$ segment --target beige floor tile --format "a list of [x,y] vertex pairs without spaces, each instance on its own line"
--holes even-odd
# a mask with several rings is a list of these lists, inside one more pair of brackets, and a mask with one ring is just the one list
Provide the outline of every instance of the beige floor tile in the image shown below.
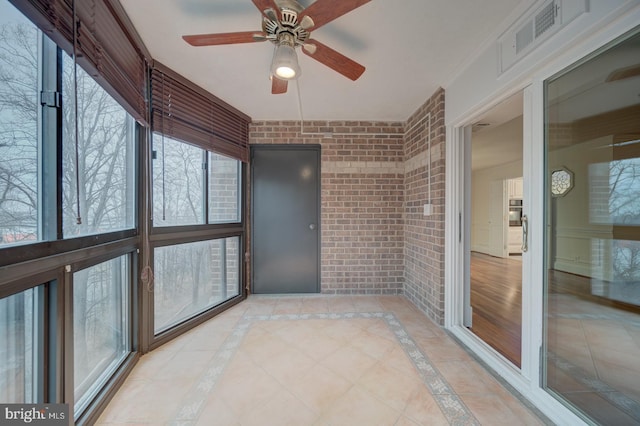
[[364,353],[376,359],[382,359],[392,351],[398,345],[396,343],[365,330],[353,338],[350,342],[350,345],[360,350]]
[[294,345],[308,337],[310,329],[309,322],[311,320],[300,320],[298,321],[289,321],[289,324],[287,326],[277,330],[273,332],[273,335],[277,336],[286,342],[290,345]]
[[420,426],[420,424],[415,422],[409,418],[405,416],[401,416],[395,424],[394,426]]
[[421,425],[438,426],[448,425],[449,423],[431,394],[425,386],[414,388],[407,402],[404,412],[404,416],[412,420]]
[[355,308],[353,303],[351,299],[347,297],[331,297],[327,299],[327,304],[329,312],[336,313],[344,313],[355,312]]
[[417,310],[414,311],[414,307],[406,298],[397,296],[391,296],[383,295],[381,296],[375,296],[378,302],[382,307],[384,311],[397,312],[403,312],[412,311],[417,312]]
[[302,299],[301,313],[305,314],[322,313],[330,312],[329,311],[327,300],[325,297],[311,297]]
[[381,360],[381,364],[388,366],[401,373],[409,376],[414,377],[417,375],[417,371],[414,365],[410,360],[403,349],[397,346]]
[[404,410],[413,390],[420,386],[425,386],[416,376],[412,377],[406,375],[400,374],[395,370],[383,364],[379,363],[370,369],[358,380],[357,385],[369,393],[373,395],[391,407],[400,412]]
[[471,363],[472,359],[467,352],[463,349],[449,337],[445,336],[446,337],[437,337],[429,338],[413,337],[416,343],[433,363],[456,361],[467,361]]
[[230,332],[229,330],[217,329],[213,327],[204,327],[202,328],[197,328],[194,333],[190,334],[188,340],[185,344],[185,348],[191,351],[208,351],[215,352],[223,345]]
[[162,371],[164,367],[176,354],[174,351],[162,351],[156,350],[146,354],[141,357],[129,377],[129,379],[152,379],[157,377],[158,373]]
[[274,311],[275,305],[276,304],[258,303],[255,302],[246,307],[245,315],[253,316],[268,315],[272,315]]
[[297,348],[306,355],[318,362],[324,359],[334,353],[346,344],[342,341],[338,340],[323,333],[315,333],[308,335],[300,341],[296,343],[295,347]]
[[212,359],[214,354],[213,352],[203,351],[182,351],[177,353],[172,357],[170,362],[165,364],[155,377],[154,380],[190,379],[194,380],[202,375]]
[[303,376],[299,382],[294,384],[290,387],[290,391],[300,400],[313,411],[319,415],[325,412],[336,399],[340,398],[353,386],[352,383],[325,367],[321,365],[315,365],[307,374]]
[[354,339],[358,335],[364,332],[362,321],[360,321],[357,319],[344,319],[346,320],[336,321],[332,326],[325,329],[325,334],[329,336],[345,343],[348,343]]
[[381,319],[376,319],[371,321],[371,325],[365,330],[378,336],[387,339],[397,345],[397,339],[394,333],[390,329],[386,322]]
[[515,396],[512,394],[505,388],[501,388],[497,394],[504,404],[509,407],[509,408],[516,418],[520,419],[521,425],[532,426],[541,426],[545,424],[530,410]]
[[501,426],[509,426],[525,424],[521,418],[512,412],[508,405],[496,394],[469,394],[460,396],[463,401],[482,425]]
[[279,356],[256,361],[264,370],[280,383],[285,386],[290,386],[299,382],[301,379],[317,362],[297,349],[289,347],[289,349],[279,354]]
[[220,426],[236,426],[240,425],[238,418],[233,411],[224,401],[220,396],[219,393],[215,393],[206,401],[202,410],[196,422],[196,426],[209,426],[213,425]]
[[351,296],[351,300],[353,304],[354,308],[354,312],[383,312],[384,310],[383,306],[381,305],[376,297],[364,296]]
[[322,361],[321,364],[325,366],[342,377],[354,383],[368,370],[374,366],[377,362],[376,359],[365,354],[361,351],[352,347],[343,347]]
[[255,361],[277,357],[287,350],[288,343],[281,339],[277,333],[269,333],[258,327],[254,326],[248,331],[239,348],[245,353],[247,354]]
[[302,303],[303,303],[301,298],[283,298],[278,300],[273,310],[273,315],[292,314],[300,314],[302,307]]
[[304,404],[289,392],[285,390],[281,390],[275,394],[267,401],[264,404],[255,406],[247,410],[247,412],[241,416],[240,421],[243,426],[297,426],[312,425],[317,420],[318,416]]
[[116,423],[128,423],[133,422],[157,424],[168,422],[173,419],[182,400],[193,385],[193,381],[187,380],[171,379],[173,380],[163,380],[147,381],[135,385],[131,388],[123,388],[101,416],[100,421]]
[[261,369],[251,364],[245,366],[246,371],[241,373],[237,370],[233,373],[228,374],[225,372],[216,387],[216,394],[220,396],[231,409],[236,416],[244,415],[247,411],[266,402],[276,393],[285,388],[274,378]]
[[[197,396],[206,398],[195,425],[279,425],[357,426],[364,425],[444,425],[448,423],[433,397],[418,375],[415,367],[384,320],[376,318],[324,319],[291,320],[285,317],[275,320],[254,320],[209,394]],[[420,348],[450,382],[456,391],[470,397],[469,406],[483,424],[507,424],[506,420],[522,422],[517,424],[537,425],[537,418],[476,364],[469,355],[405,298],[397,296],[318,296],[282,297],[252,296],[245,301],[142,358],[127,381],[98,421],[104,424],[150,423],[154,424],[173,423],[179,407],[189,403],[186,395],[192,395],[203,373],[217,360],[216,354],[244,315],[270,315],[311,313],[394,312]],[[493,417],[500,409],[504,412],[501,417]],[[481,389],[483,394],[465,394]]]
[[433,326],[430,320],[424,317],[422,321],[415,319],[408,321],[403,321],[403,324],[407,332],[414,338],[420,338],[427,339],[437,337],[443,337],[444,335],[440,329]]
[[341,398],[336,401],[326,413],[322,416],[321,420],[326,424],[337,426],[351,426],[358,425],[377,426],[375,425],[386,426],[393,425],[400,418],[401,413],[393,409],[365,391],[355,385]]
[[[252,379],[254,374],[266,374],[263,370],[259,368],[248,355],[240,350],[238,350],[228,364],[218,381],[217,387],[224,386],[229,384],[233,386],[234,384],[244,382],[250,382]],[[260,370],[256,373],[254,370]]]
[[456,394],[489,393],[498,392],[501,387],[490,375],[481,369],[477,368],[475,364],[464,361],[452,361],[448,362],[440,362],[437,367],[440,372],[451,386]]

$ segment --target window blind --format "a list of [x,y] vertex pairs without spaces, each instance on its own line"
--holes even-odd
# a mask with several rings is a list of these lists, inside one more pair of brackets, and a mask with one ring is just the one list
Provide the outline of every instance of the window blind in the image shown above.
[[75,1],[77,29],[77,62],[93,77],[138,121],[145,125],[149,123],[146,90],[146,74],[150,56],[118,1],[115,0],[9,0],[27,16],[48,36],[69,54],[73,53],[73,9]]
[[249,152],[248,129],[251,119],[247,116],[158,62],[154,62],[151,72],[151,78],[152,130],[168,136],[195,145],[207,150],[246,162],[249,160]]

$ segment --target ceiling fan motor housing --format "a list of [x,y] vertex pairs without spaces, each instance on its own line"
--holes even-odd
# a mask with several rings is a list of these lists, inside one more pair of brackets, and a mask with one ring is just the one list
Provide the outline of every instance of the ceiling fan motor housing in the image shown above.
[[281,42],[292,43],[292,47],[303,45],[310,35],[310,33],[302,27],[298,21],[298,14],[305,9],[293,0],[276,0],[276,4],[280,9],[280,21],[270,19],[265,17],[263,21],[263,31],[267,34],[266,38],[276,44]]

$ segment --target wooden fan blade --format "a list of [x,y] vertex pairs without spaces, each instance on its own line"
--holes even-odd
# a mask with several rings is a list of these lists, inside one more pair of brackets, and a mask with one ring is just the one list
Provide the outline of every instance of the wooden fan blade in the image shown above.
[[265,10],[272,9],[275,13],[276,18],[280,20],[280,10],[276,4],[274,0],[252,0],[254,4],[260,11],[264,16],[271,20],[272,20],[272,17],[268,16]]
[[[260,31],[247,31],[245,32],[222,33],[212,34],[186,35],[182,37],[186,42],[194,46],[201,46],[220,45],[257,42],[266,40],[266,34]],[[258,38],[254,38],[255,34]]]
[[287,92],[288,82],[287,80],[283,80],[278,78],[274,76],[272,76],[272,94],[283,94]]
[[371,0],[317,0],[299,14],[298,21],[300,22],[304,16],[308,16],[313,20],[314,24],[313,28],[314,30],[361,6],[369,2]]
[[310,53],[309,49],[301,49],[305,54],[338,72],[348,78],[354,81],[358,79],[362,75],[365,70],[365,67],[321,43],[315,40],[311,39],[306,42],[307,45],[316,45],[315,53]]

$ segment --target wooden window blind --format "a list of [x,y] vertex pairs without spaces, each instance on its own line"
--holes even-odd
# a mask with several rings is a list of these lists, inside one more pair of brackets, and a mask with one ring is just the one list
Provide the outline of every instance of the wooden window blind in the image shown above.
[[73,53],[73,9],[75,1],[77,29],[77,62],[105,88],[135,119],[143,124],[148,124],[148,107],[146,101],[146,77],[150,56],[118,1],[114,0],[9,0],[27,16],[48,36],[69,54]]
[[154,62],[151,72],[151,82],[152,130],[175,139],[198,146],[204,149],[245,162],[249,161],[249,152],[248,129],[251,119],[247,116],[158,62]]

